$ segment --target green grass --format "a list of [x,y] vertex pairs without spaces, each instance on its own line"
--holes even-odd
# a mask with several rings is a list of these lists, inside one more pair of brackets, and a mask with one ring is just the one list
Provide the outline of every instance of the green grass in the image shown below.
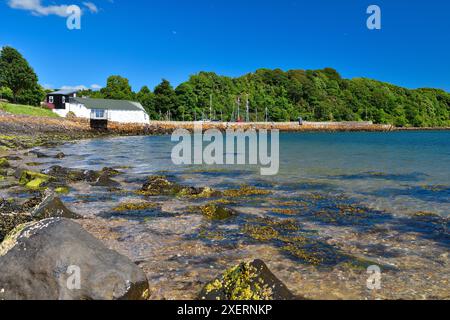
[[55,118],[59,117],[58,115],[54,113],[50,110],[44,108],[24,105],[20,105],[4,103],[0,103],[0,110],[2,110],[13,114],[22,115],[38,116],[43,117],[51,117]]

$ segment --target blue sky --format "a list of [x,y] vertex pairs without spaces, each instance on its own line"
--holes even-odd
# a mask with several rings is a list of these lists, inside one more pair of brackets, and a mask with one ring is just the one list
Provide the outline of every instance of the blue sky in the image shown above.
[[[304,1],[296,0],[152,0],[0,0],[0,46],[9,45],[15,47],[27,58],[38,74],[41,84],[55,88],[66,86],[103,86],[108,75],[117,74],[128,77],[135,91],[145,84],[152,88],[164,77],[176,85],[199,71],[213,71],[221,75],[237,76],[262,68],[300,69],[335,68],[346,78],[369,77],[411,88],[424,87],[436,87],[450,91],[450,1],[442,0],[417,1],[413,0],[348,0],[344,1],[326,0]],[[63,5],[78,4],[83,10],[81,30],[67,30]],[[366,28],[366,8],[372,4],[380,5],[382,12],[382,30],[371,31]]]

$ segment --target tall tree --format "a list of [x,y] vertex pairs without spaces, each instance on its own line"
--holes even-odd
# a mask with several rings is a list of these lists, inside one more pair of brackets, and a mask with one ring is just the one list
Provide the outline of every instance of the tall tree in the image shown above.
[[108,78],[106,87],[100,90],[101,94],[107,99],[124,100],[134,100],[134,95],[128,79],[125,78],[118,75],[113,75]]
[[140,102],[145,109],[149,115],[151,119],[155,119],[158,116],[155,110],[155,101],[153,92],[146,86],[143,86],[139,92],[136,95],[137,100]]
[[43,90],[38,83],[38,78],[36,74],[25,58],[15,49],[10,47],[3,47],[0,54],[0,87],[6,87],[12,90],[13,96],[13,101],[25,104],[39,105],[43,98]]
[[161,118],[166,119],[169,114],[172,119],[176,115],[177,111],[177,101],[175,92],[169,81],[163,79],[161,83],[154,88],[155,109],[158,114],[161,114]]

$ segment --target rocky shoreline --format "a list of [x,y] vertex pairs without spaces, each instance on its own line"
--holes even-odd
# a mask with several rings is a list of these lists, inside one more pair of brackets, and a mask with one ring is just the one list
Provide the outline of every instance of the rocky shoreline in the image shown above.
[[[159,135],[170,134],[177,129],[194,130],[194,126],[201,123],[187,122],[161,121],[152,121],[149,125],[109,123],[107,131],[97,131],[90,128],[89,120],[77,118],[73,119],[38,117],[23,115],[15,115],[0,111],[0,148],[5,145],[2,136],[24,136],[34,141],[34,143],[19,142],[16,147],[23,148],[53,144],[57,142],[64,142],[106,136]],[[215,129],[222,131],[229,129],[234,130],[264,129],[268,130],[275,129],[281,132],[375,132],[408,131],[450,130],[450,128],[443,127],[433,128],[401,128],[390,125],[376,124],[369,122],[304,122],[302,126],[295,122],[278,123],[270,122],[246,123],[212,122],[201,122],[202,130]]]
[[[15,198],[0,199],[0,267],[2,271],[0,275],[0,300],[20,300],[24,299],[37,300],[120,300],[124,299],[139,300],[151,298],[152,289],[144,271],[126,256],[108,248],[98,237],[99,233],[90,233],[82,226],[95,221],[67,208],[60,197],[69,192],[72,184],[85,184],[106,189],[110,192],[122,192],[121,185],[114,178],[121,173],[117,169],[105,168],[99,171],[74,169],[57,166],[39,170],[32,169],[42,158],[62,159],[66,156],[62,153],[52,154],[44,154],[36,151],[11,149],[3,152],[0,157],[2,193],[18,194]],[[293,299],[294,296],[281,281],[276,278],[262,261],[249,261],[224,272],[223,275],[205,285],[203,291],[198,293],[198,299]],[[218,196],[219,192],[206,188],[197,188],[181,185],[171,182],[162,176],[151,176],[137,193],[148,196],[176,196],[206,198]],[[233,210],[217,204],[193,208],[208,219],[215,220],[227,219],[234,214]],[[114,211],[140,210],[149,208],[154,204],[143,203],[122,203]]]

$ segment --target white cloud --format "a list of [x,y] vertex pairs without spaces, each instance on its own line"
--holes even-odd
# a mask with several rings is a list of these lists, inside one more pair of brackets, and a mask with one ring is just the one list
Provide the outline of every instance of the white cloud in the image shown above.
[[67,86],[63,86],[59,89],[64,90],[87,90],[88,88],[86,86],[82,85],[73,86],[69,86],[65,85]]
[[56,15],[62,17],[68,17],[67,9],[70,5],[54,5],[46,6],[42,5],[41,0],[8,0],[8,4],[11,8],[29,11],[33,14],[41,16]]
[[98,8],[94,3],[90,2],[83,2],[83,5],[86,6],[91,13],[98,13]]
[[[8,4],[10,8],[15,9],[30,11],[33,15],[42,16],[56,15],[62,17],[68,17],[70,14],[67,13],[67,9],[70,5],[69,4],[53,5],[46,5],[42,4],[42,0],[8,0]],[[99,11],[97,6],[91,2],[83,2],[83,5],[92,13],[96,13]]]
[[67,85],[61,87],[60,89],[63,90],[86,90],[90,89],[94,90],[98,90],[102,88],[103,87],[97,84],[93,84],[89,87],[88,87],[84,85],[77,85],[73,86]]

